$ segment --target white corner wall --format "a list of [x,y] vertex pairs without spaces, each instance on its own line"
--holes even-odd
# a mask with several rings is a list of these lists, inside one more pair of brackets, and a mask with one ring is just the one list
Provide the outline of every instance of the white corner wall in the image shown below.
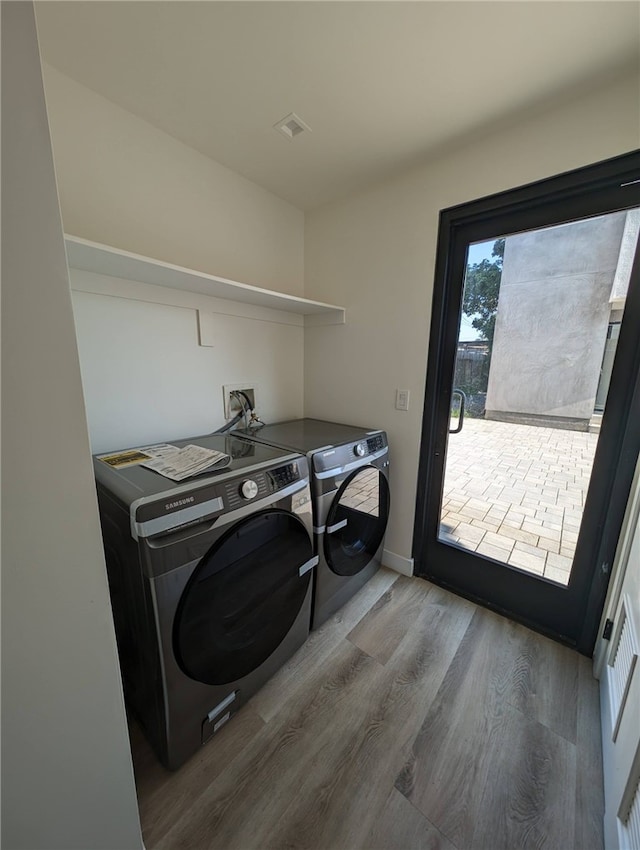
[[[212,313],[213,347],[199,345],[197,309],[190,302],[207,307],[208,298],[168,290],[165,297],[185,305],[139,301],[141,291],[157,288],[122,281],[118,291],[130,291],[131,297],[124,298],[74,290],[73,304],[92,453],[210,433],[225,423],[222,385],[243,383],[255,389],[257,410],[264,422],[303,416],[303,328],[268,319],[256,319]],[[71,269],[72,286],[81,288],[92,274]]]
[[[346,306],[347,325],[305,331],[305,415],[386,429],[390,437],[392,509],[386,549],[406,559],[411,556],[422,412],[439,211],[450,206],[504,190],[617,155],[640,146],[640,77],[636,69],[598,88],[493,132],[486,133],[438,158],[375,187],[307,214],[305,225],[305,296]],[[394,410],[395,388],[410,389],[410,410],[406,412]]]
[[301,211],[252,182],[189,147],[45,64],[43,71],[64,228],[66,233],[210,274],[295,295],[303,295],[303,249],[304,216]]
[[[44,79],[65,232],[87,239],[223,277],[295,295],[303,295],[304,213],[253,183],[204,156],[52,68],[45,65]],[[303,328],[279,322],[269,311],[253,311],[265,318],[227,315],[211,300],[163,290],[154,304],[153,287],[118,282],[118,296],[73,291],[73,301],[91,446],[95,452],[207,433],[224,424],[222,385],[245,383],[256,388],[258,414],[266,421],[303,416]],[[197,308],[214,312],[214,347],[198,346]],[[87,273],[72,270],[72,289],[86,289]]]
[[94,850],[134,850],[142,844],[88,442],[69,287],[32,4],[2,2],[2,441],[2,846],[11,850]]

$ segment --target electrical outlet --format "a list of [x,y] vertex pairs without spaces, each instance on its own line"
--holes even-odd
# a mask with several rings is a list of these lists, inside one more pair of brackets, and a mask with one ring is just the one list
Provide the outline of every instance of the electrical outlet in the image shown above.
[[409,396],[410,394],[408,389],[396,389],[396,399],[395,406],[397,410],[408,411],[409,407]]
[[235,384],[223,385],[222,389],[223,391],[224,417],[228,420],[233,418],[241,409],[241,405],[237,398],[230,395],[231,391],[239,390],[245,393],[248,397],[250,402],[250,406],[255,409],[256,399],[255,387],[251,385],[251,382],[244,382]]

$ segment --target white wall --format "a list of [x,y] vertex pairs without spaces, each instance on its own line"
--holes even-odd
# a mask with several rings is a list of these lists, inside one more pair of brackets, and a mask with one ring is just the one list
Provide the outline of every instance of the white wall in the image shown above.
[[44,78],[64,227],[66,233],[208,273],[300,296],[303,289],[303,213],[255,184],[206,157],[45,64]]
[[[45,86],[65,231],[84,238],[216,275],[301,296],[303,288],[303,212],[181,143],[52,68],[45,66]],[[133,284],[119,288],[120,297],[75,292],[73,301],[92,450],[96,452],[210,432],[224,423],[222,385],[247,382],[256,388],[258,412],[265,421],[303,416],[303,328],[282,324],[262,310],[265,320],[224,315],[215,300],[164,291],[158,305],[147,294],[151,288]],[[215,311],[215,347],[205,348],[198,345],[196,308]],[[82,289],[87,274],[72,270],[72,287]]]
[[[73,303],[92,452],[99,452],[159,441],[168,441],[210,432],[224,424],[222,384],[245,383],[255,389],[257,407],[264,421],[303,416],[303,328],[277,321],[213,314],[214,347],[199,346],[197,306],[215,308],[216,299],[165,290],[158,296],[175,304],[138,301],[141,294],[159,287],[121,283],[118,290],[131,293],[130,299],[74,290]],[[85,286],[97,276],[71,269],[73,288]]]
[[[386,547],[402,557],[410,557],[415,504],[420,435],[439,210],[457,204],[629,151],[640,145],[640,84],[636,71],[554,107],[472,140],[435,160],[366,191],[308,214],[305,223],[305,296],[343,305],[347,308],[347,325],[307,330],[305,337],[305,414],[387,429],[391,441],[392,513]],[[411,393],[409,412],[394,410],[395,388],[408,388]]]
[[133,850],[142,846],[130,753],[98,519],[57,193],[47,124],[32,3],[2,3],[2,355],[3,519],[2,536],[2,846],[14,850],[37,848]]

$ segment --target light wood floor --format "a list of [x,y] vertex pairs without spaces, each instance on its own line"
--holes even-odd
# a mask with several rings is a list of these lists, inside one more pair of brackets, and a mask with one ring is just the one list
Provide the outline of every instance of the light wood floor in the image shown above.
[[175,774],[167,773],[156,761],[138,729],[132,725],[132,745],[144,840],[147,850],[205,850],[357,850],[363,848],[386,850],[542,850],[601,850],[603,805],[598,693],[589,659],[424,581],[405,578],[383,568],[346,607],[314,634],[293,658],[216,737]]

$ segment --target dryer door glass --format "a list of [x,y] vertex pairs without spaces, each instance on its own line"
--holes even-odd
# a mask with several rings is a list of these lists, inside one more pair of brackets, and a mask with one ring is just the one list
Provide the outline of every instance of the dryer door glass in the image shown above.
[[212,547],[196,568],[185,589],[178,608],[174,625],[174,649],[179,666],[189,677],[206,684],[219,685],[238,680],[260,666],[273,652],[288,633],[304,604],[313,571],[299,575],[299,569],[313,557],[310,535],[299,519],[286,511],[270,510],[256,514],[237,524]]
[[328,514],[323,538],[324,553],[327,564],[337,575],[348,576],[355,575],[367,566],[375,555],[384,537],[388,519],[390,500],[389,489],[386,477],[377,469],[370,465],[357,470],[345,480],[334,499]]

